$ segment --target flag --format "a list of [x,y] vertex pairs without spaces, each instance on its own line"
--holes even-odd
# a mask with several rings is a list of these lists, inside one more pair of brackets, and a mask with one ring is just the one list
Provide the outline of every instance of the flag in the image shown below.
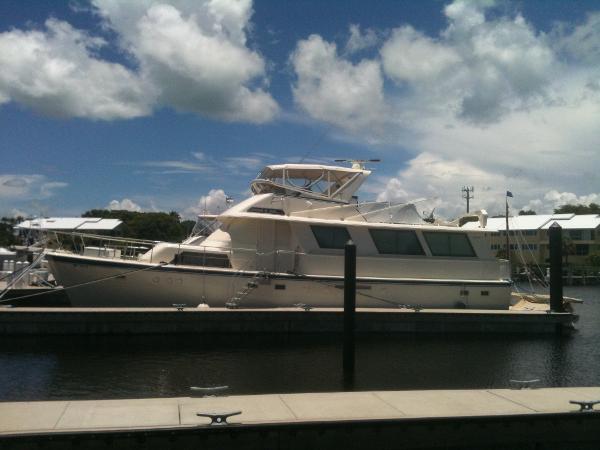
[[507,190],[506,195],[507,197],[511,197],[512,199],[513,195],[512,192],[508,191]]

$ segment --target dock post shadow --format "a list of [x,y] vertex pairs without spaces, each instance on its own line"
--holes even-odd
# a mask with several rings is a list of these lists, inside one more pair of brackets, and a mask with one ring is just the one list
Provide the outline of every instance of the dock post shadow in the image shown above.
[[563,299],[562,256],[562,228],[556,221],[548,228],[550,265],[550,307],[552,312],[564,312]]
[[356,298],[356,246],[351,239],[345,244],[344,253],[344,300],[343,353],[343,380],[344,390],[353,390],[355,379],[355,320]]

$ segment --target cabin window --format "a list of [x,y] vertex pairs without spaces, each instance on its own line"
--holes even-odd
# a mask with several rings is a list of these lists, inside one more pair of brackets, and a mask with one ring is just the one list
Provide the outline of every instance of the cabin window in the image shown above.
[[256,207],[252,207],[248,209],[248,212],[256,213],[269,214],[279,215],[283,215],[285,214],[283,210],[279,209],[270,208]]
[[192,252],[183,252],[177,255],[176,255],[173,261],[174,264],[196,266],[200,266],[224,268],[231,268],[231,265],[229,261],[228,255],[223,254]]
[[339,249],[343,249],[346,243],[351,239],[348,230],[344,227],[340,227],[320,226],[312,225],[311,228],[314,235],[320,248]]
[[424,236],[433,256],[473,257],[476,256],[471,244],[466,234],[458,233],[434,232],[423,232]]
[[420,255],[424,255],[423,249],[414,231],[406,230],[397,230],[371,229],[369,231],[377,249],[380,254]]

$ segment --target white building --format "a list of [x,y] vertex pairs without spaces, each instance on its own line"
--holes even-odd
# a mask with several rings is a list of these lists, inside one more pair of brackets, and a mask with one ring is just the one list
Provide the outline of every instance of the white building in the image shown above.
[[[600,226],[600,215],[596,214],[583,215],[567,214],[553,214],[549,215],[526,215],[509,217],[509,239],[513,263],[517,265],[536,262],[541,265],[546,264],[549,256],[548,247],[548,228],[555,222],[559,224],[563,230],[563,240],[569,244],[570,254],[566,257],[569,263],[580,265],[589,265],[589,256],[596,253],[600,254],[600,234],[597,230]],[[491,249],[503,253],[506,248],[506,219],[502,217],[488,219],[485,229],[490,231],[489,237]],[[468,222],[462,226],[467,229],[481,228],[479,222]]]

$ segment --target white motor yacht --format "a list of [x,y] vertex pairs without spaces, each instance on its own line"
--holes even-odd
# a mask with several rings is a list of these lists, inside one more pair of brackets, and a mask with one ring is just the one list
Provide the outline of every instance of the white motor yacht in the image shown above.
[[[157,243],[144,253],[126,257],[127,252],[107,251],[77,253],[59,249],[47,253],[48,262],[57,281],[66,288],[73,306],[123,306],[142,307],[171,306],[175,304],[239,307],[245,308],[284,307],[301,304],[311,307],[339,307],[343,306],[344,246],[351,239],[357,246],[357,307],[394,307],[405,305],[417,308],[509,309],[511,285],[507,262],[496,259],[490,250],[488,237],[483,229],[463,229],[454,224],[429,223],[419,215],[414,204],[393,205],[387,202],[358,202],[354,194],[371,173],[361,162],[355,162],[351,168],[311,164],[288,164],[267,166],[251,184],[252,196],[215,217],[219,226],[208,235],[194,235],[181,243]],[[486,214],[475,217],[485,226]]]

